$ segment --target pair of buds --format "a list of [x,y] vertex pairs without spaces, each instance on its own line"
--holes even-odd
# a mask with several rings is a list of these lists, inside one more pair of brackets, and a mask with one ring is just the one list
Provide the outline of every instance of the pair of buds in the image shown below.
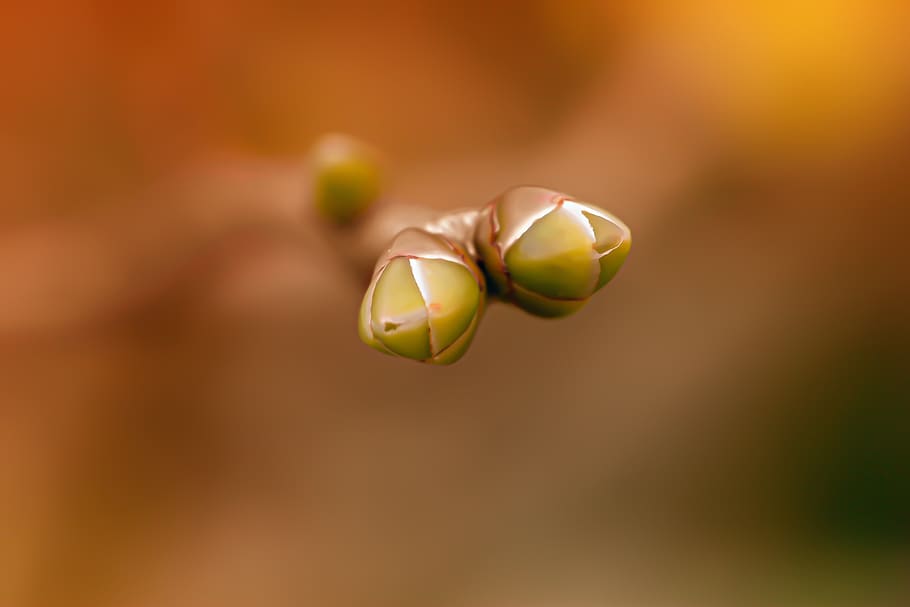
[[449,364],[458,360],[470,346],[489,296],[509,303],[540,317],[564,317],[577,311],[618,272],[631,246],[630,230],[610,213],[561,193],[538,187],[525,186],[509,189],[477,212],[460,214],[456,229],[445,231],[445,219],[425,229],[411,228],[401,231],[378,261],[360,309],[359,334],[364,343],[386,353],[433,364]]
[[[467,352],[489,299],[507,302],[539,317],[564,317],[577,311],[618,272],[631,247],[630,229],[610,213],[562,193],[539,187],[523,186],[509,189],[479,210],[449,214],[423,226],[401,230],[377,261],[359,313],[359,334],[363,342],[382,352],[432,364],[452,364]],[[336,135],[323,138],[312,153],[313,195],[316,208],[335,224],[350,224],[368,210],[382,190],[378,154],[368,146],[349,137]]]

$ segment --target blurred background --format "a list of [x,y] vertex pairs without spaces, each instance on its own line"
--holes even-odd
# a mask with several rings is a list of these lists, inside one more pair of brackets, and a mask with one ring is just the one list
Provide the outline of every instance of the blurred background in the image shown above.
[[[11,607],[309,605],[333,606],[560,607],[615,605],[903,605],[910,601],[910,154],[910,7],[900,1],[618,2],[561,0],[349,3],[242,2],[138,3],[34,1],[0,8],[0,605]],[[579,314],[561,322],[540,321],[505,306],[492,306],[469,354],[452,368],[431,368],[379,355],[358,342],[354,321],[364,283],[349,272],[322,226],[307,213],[302,159],[315,138],[327,131],[349,132],[386,151],[392,198],[443,209],[478,206],[513,184],[532,183],[559,189],[607,208],[631,226],[636,243],[622,273]]]

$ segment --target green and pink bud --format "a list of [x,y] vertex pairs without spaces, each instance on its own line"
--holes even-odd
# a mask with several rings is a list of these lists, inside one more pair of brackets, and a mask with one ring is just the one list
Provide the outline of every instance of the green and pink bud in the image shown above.
[[467,350],[474,336],[485,306],[486,288],[485,278],[476,264],[461,247],[443,236],[415,228],[409,228],[398,234],[387,251],[380,257],[363,300],[359,317],[359,335],[364,342],[382,352],[432,364],[450,364],[458,360]]
[[508,190],[489,203],[481,212],[475,231],[475,244],[479,258],[490,281],[490,290],[502,299],[512,302],[530,313],[545,317],[560,317],[574,313],[614,276],[622,265],[631,247],[631,233],[627,226],[610,213],[593,205],[578,201],[565,194],[539,187],[523,186]]

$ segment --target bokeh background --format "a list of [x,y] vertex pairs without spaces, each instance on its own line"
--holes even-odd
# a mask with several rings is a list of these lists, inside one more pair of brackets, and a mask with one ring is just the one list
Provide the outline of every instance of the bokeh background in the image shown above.
[[[910,601],[910,84],[910,8],[901,1],[611,2],[560,0],[348,3],[240,2],[33,2],[0,8],[0,606],[314,606],[563,607],[614,605],[903,605]],[[491,307],[470,353],[452,368],[429,368],[379,355],[358,343],[354,318],[363,286],[306,208],[304,156],[314,139],[326,131],[351,132],[386,151],[390,198],[442,209],[480,205],[508,186],[530,182],[566,191],[609,209],[630,225],[636,240],[624,270],[584,311],[560,323],[537,320],[504,306]]]

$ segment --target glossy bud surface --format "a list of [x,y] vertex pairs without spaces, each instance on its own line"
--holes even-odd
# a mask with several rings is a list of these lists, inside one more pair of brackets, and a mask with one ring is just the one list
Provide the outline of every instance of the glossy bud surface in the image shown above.
[[622,266],[631,246],[631,234],[627,226],[610,213],[593,205],[575,200],[566,194],[534,186],[521,186],[506,191],[483,208],[475,233],[475,245],[480,259],[497,295],[533,314],[546,317],[566,316],[580,309],[594,293],[606,284]]
[[362,303],[359,319],[359,335],[365,343],[383,352],[432,364],[449,364],[459,359],[466,351],[476,331],[485,303],[485,280],[479,269],[458,246],[443,237],[413,227],[400,233],[378,263]]

